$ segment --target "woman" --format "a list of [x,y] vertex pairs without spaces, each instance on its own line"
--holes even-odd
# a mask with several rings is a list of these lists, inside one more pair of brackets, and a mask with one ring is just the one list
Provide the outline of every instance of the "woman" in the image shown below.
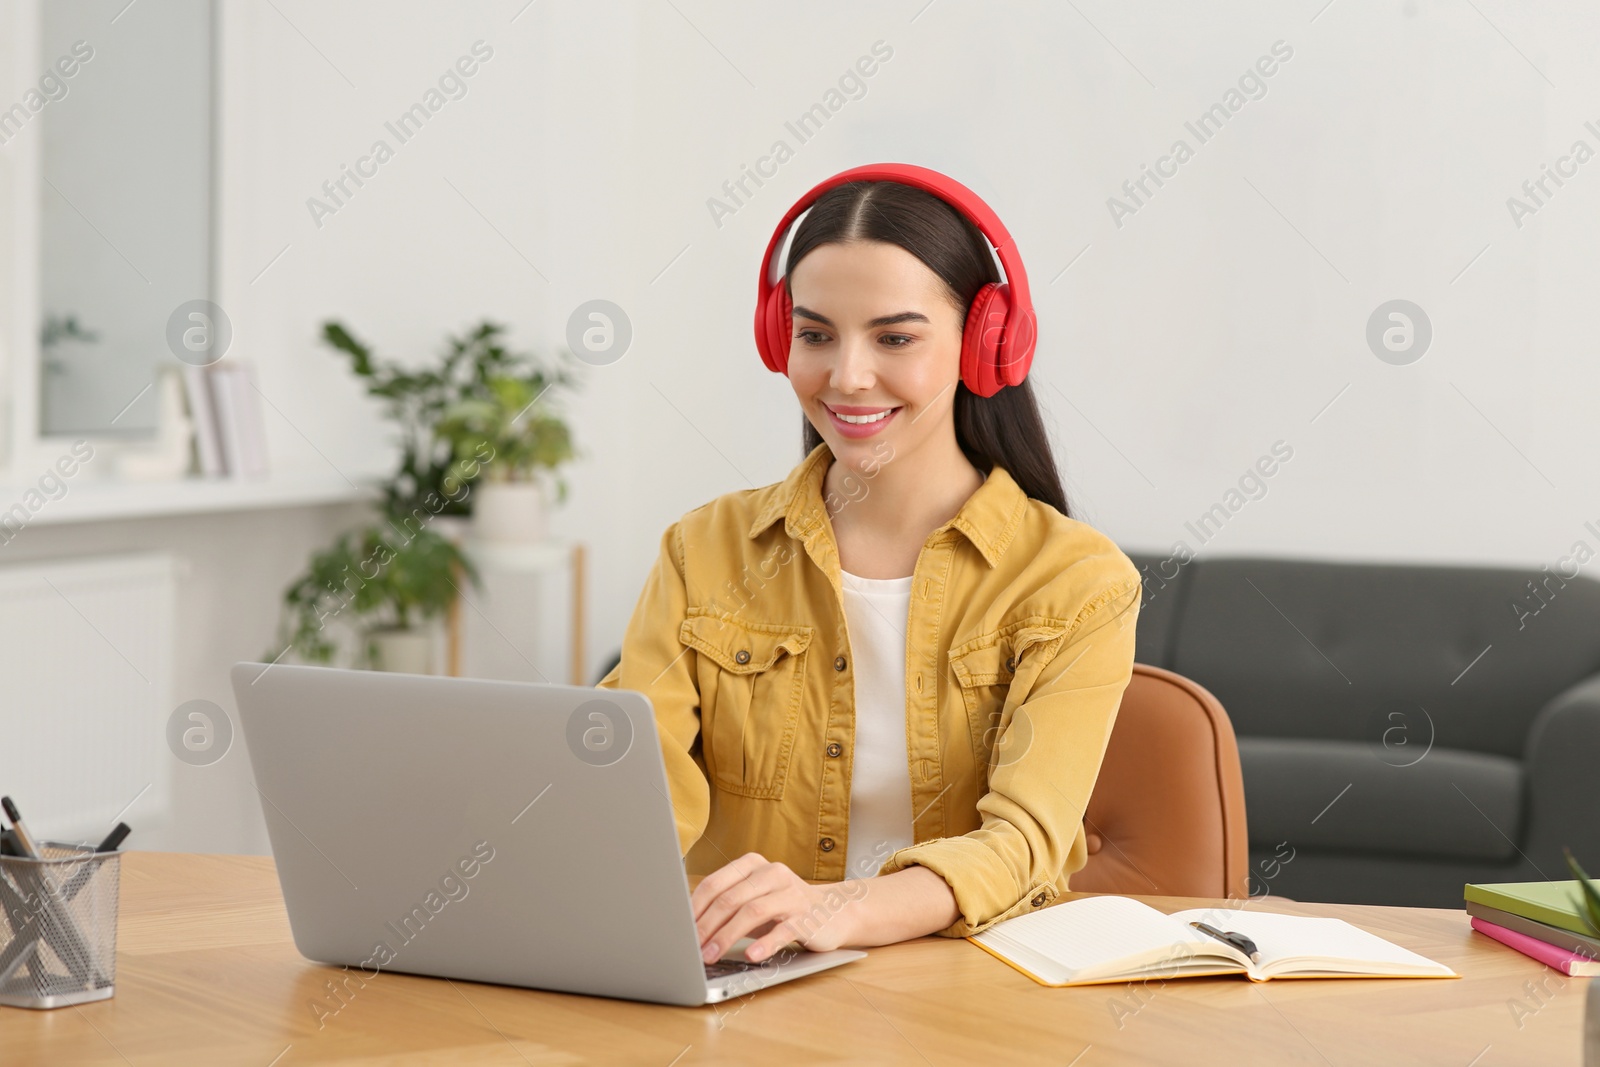
[[[769,262],[790,220],[814,200],[787,253],[785,279],[773,289],[764,262],[757,342],[769,367],[787,374],[804,415],[804,460],[779,484],[722,495],[671,524],[626,632],[620,662],[598,685],[644,691],[656,712],[680,841],[690,874],[705,874],[691,897],[707,963],[748,935],[747,960],[762,961],[793,940],[812,950],[885,944],[932,933],[961,937],[1050,903],[1088,858],[1082,818],[1133,663],[1139,572],[1108,538],[1071,517],[1026,373],[1034,337],[1025,277],[1002,225],[969,189],[926,169],[883,163],[846,172],[821,184],[790,211],[768,249]],[[1002,287],[985,233],[1000,252],[1010,287]]]

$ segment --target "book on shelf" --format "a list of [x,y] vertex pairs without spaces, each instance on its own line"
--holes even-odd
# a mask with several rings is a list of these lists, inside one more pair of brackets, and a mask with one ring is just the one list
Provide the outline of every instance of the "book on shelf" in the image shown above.
[[[1165,914],[1127,896],[1099,895],[1074,899],[999,923],[967,938],[1044,986],[1074,986],[1146,979],[1241,974],[1258,983],[1278,978],[1461,977],[1449,968],[1337,918],[1293,916],[1249,909],[1212,906]],[[1258,949],[1259,962],[1252,962],[1244,952],[1189,925],[1192,920],[1247,936]]]
[[1480,904],[1588,937],[1596,936],[1585,920],[1582,902],[1582,891],[1576,879],[1531,882],[1468,884],[1464,885],[1464,901]]
[[253,365],[246,360],[228,359],[205,366],[185,366],[184,372],[185,385],[195,429],[199,472],[202,476],[253,479],[265,478],[269,472],[264,419]]
[[1595,953],[1589,950],[1579,951],[1563,948],[1529,935],[1499,925],[1474,915],[1470,920],[1471,926],[1476,930],[1568,976],[1590,977],[1600,975],[1600,962],[1596,961]]
[[196,456],[199,475],[207,477],[220,477],[226,473],[213,403],[206,379],[206,367],[184,364],[182,371],[189,412],[194,425]]
[[1483,904],[1468,900],[1464,906],[1469,916],[1483,919],[1495,925],[1527,935],[1563,949],[1600,958],[1600,935],[1581,934]]

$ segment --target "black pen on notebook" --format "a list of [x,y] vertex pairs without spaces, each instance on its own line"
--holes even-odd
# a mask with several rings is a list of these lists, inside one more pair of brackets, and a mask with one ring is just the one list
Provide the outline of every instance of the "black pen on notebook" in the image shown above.
[[1260,959],[1257,947],[1252,940],[1243,934],[1235,932],[1225,932],[1199,921],[1191,921],[1190,925],[1213,937],[1238,949],[1249,957],[1252,963],[1259,963]]

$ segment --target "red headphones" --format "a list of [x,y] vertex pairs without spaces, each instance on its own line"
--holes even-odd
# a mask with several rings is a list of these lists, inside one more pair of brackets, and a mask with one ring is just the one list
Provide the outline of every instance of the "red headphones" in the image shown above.
[[881,163],[852,168],[827,179],[808,191],[783,217],[767,248],[762,261],[754,326],[758,351],[769,370],[786,374],[792,333],[792,300],[781,278],[773,276],[775,254],[793,221],[827,191],[844,183],[860,180],[893,181],[928,191],[956,208],[980,230],[998,255],[1006,281],[987,284],[973,298],[964,325],[960,365],[961,380],[971,392],[988,398],[1004,386],[1021,384],[1030,368],[1037,335],[1037,325],[1024,267],[1003,224],[983,200],[962,184],[938,172],[911,164]]

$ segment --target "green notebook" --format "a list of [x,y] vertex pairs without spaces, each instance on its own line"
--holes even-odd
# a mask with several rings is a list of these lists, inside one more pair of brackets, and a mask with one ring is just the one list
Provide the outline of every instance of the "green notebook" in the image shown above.
[[1463,899],[1492,907],[1580,934],[1593,936],[1595,932],[1587,924],[1582,916],[1581,891],[1577,879],[1566,880],[1510,883],[1465,884]]

